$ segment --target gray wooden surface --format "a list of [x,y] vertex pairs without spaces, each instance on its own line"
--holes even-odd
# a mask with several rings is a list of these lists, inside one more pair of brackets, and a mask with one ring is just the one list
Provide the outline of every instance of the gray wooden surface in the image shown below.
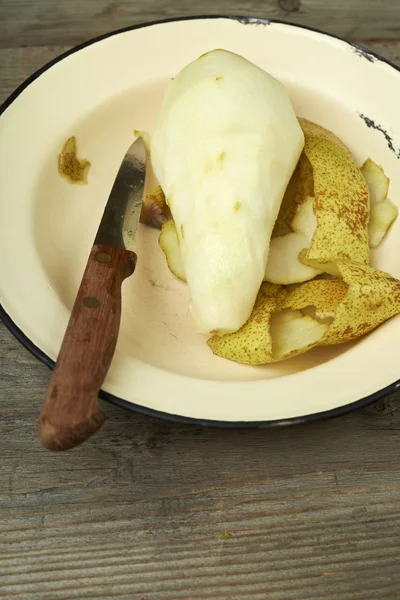
[[[42,600],[97,598],[126,600],[225,599],[274,600],[399,600],[400,594],[400,399],[394,395],[370,407],[334,421],[298,427],[260,431],[217,431],[161,422],[104,405],[109,420],[103,430],[85,446],[60,456],[43,451],[36,438],[36,419],[50,374],[0,325],[0,598]],[[280,18],[324,29],[362,43],[400,65],[400,0],[286,0],[242,1],[201,0],[193,4],[183,0],[129,1],[125,0],[0,0],[0,95],[2,100],[33,71],[70,46],[98,34],[133,23],[182,14],[231,13]]]

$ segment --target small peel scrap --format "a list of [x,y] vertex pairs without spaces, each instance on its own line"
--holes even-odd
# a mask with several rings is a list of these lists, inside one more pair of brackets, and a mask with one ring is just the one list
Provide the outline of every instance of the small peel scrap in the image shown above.
[[58,171],[69,183],[78,184],[87,184],[87,175],[91,163],[86,159],[80,159],[77,155],[77,145],[75,136],[71,136],[65,143],[58,158]]
[[143,200],[140,222],[154,228],[159,229],[170,219],[170,212],[166,202],[165,196],[161,186],[158,186],[147,194],[145,196]]
[[144,196],[140,218],[140,222],[156,229],[161,229],[162,226],[171,216],[164,193],[154,173],[151,160],[151,136],[146,130],[134,130],[134,136],[142,138],[146,151],[146,176]]

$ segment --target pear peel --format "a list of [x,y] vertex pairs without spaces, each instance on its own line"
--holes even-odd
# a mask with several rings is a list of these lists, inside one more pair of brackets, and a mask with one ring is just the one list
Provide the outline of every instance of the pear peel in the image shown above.
[[272,238],[267,263],[264,280],[271,283],[285,285],[302,282],[312,279],[322,272],[322,271],[303,264],[298,258],[300,253],[304,248],[308,248],[310,243],[309,239],[304,233],[296,232],[292,232],[285,235]]
[[299,119],[305,136],[305,146],[304,151],[310,162],[313,169],[314,189],[314,210],[317,220],[317,227],[313,236],[310,248],[307,253],[305,259],[309,265],[330,264],[336,257],[347,258],[363,264],[369,264],[368,228],[369,210],[369,192],[367,184],[349,149],[338,137],[328,130],[305,119]]
[[396,219],[398,215],[398,207],[387,198],[382,201],[372,204],[370,208],[370,221],[368,230],[369,244],[371,248],[376,248],[382,241],[392,224]]
[[264,283],[260,289],[252,315],[245,325],[237,332],[220,337],[216,335],[209,339],[207,343],[215,355],[244,364],[253,365],[259,365],[288,359],[305,352],[317,345],[324,336],[329,326],[297,310],[283,309],[287,293],[285,289],[274,284]]
[[383,168],[372,160],[371,158],[368,158],[361,167],[361,171],[365,179],[369,189],[370,206],[371,206],[375,203],[383,201],[388,195],[390,181],[384,172]]
[[[220,337],[215,336],[207,342],[215,354],[245,364],[264,364],[286,359],[299,355],[316,346],[335,345],[353,340],[367,333],[400,312],[400,282],[390,275],[366,265],[347,260],[337,260],[336,265],[342,279],[320,279],[301,284],[288,291],[282,287],[266,283],[262,286],[253,312],[249,320],[238,332]],[[309,307],[314,307],[316,311],[310,311]]]
[[285,360],[304,353],[316,346],[326,333],[329,327],[328,324],[322,323],[308,315],[303,314],[300,310],[286,309],[272,315],[270,327],[270,333],[272,341],[273,357],[275,361]]
[[308,197],[314,195],[314,189],[313,170],[309,160],[303,151],[300,157],[299,161],[286,189],[274,227],[273,233],[273,237],[284,235],[292,230],[291,223],[298,209]]
[[314,204],[314,196],[308,196],[304,202],[298,206],[297,210],[291,223],[291,227],[294,232],[301,233],[305,235],[309,240],[311,242],[313,236],[317,225],[317,219],[315,215],[313,206]]
[[159,244],[165,255],[168,267],[173,274],[182,281],[186,282],[185,274],[179,242],[177,231],[174,221],[170,219],[163,224],[159,238]]
[[272,284],[264,283],[261,287],[250,319],[235,333],[222,336],[215,335],[211,338],[207,342],[214,354],[230,360],[238,362],[242,364],[255,365],[265,364],[273,361],[272,348],[272,340],[269,329],[271,315],[278,307],[281,302],[285,292],[281,287]]

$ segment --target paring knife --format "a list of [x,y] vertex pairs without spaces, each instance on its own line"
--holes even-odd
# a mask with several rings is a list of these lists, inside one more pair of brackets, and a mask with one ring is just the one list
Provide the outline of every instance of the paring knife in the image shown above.
[[138,138],[131,146],[124,157],[110,194],[85,270],[42,408],[39,423],[39,438],[45,447],[52,450],[64,450],[73,447],[86,440],[102,426],[105,416],[98,403],[98,393],[110,366],[118,336],[121,312],[121,283],[133,273],[136,265],[135,241],[142,205],[146,167],[146,151],[142,139]]

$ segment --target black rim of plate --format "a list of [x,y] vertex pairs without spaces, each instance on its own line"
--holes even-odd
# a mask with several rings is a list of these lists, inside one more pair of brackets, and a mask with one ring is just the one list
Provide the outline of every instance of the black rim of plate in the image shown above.
[[[123,399],[101,390],[99,394],[100,398],[125,409],[164,420],[193,425],[226,428],[263,428],[293,424],[308,423],[341,416],[377,401],[394,391],[400,386],[400,379],[390,385],[366,397],[348,404],[329,410],[308,415],[268,421],[226,421],[202,419],[182,416],[164,412],[142,406]],[[315,32],[328,37],[337,39],[349,45],[360,57],[372,62],[379,61],[387,64],[399,72],[399,67],[375,53],[342,38],[317,29],[279,20],[244,16],[222,15],[193,15],[195,16],[176,17],[148,22],[129,26],[103,34],[82,43],[54,58],[27,78],[3,103],[0,108],[0,116],[28,86],[54,65],[69,56],[93,44],[118,34],[133,30],[165,23],[191,20],[224,19],[230,19],[238,21],[245,25],[262,25],[266,26],[273,22]],[[6,326],[16,339],[40,361],[53,370],[55,362],[36,346],[14,322],[0,304],[0,317]]]

